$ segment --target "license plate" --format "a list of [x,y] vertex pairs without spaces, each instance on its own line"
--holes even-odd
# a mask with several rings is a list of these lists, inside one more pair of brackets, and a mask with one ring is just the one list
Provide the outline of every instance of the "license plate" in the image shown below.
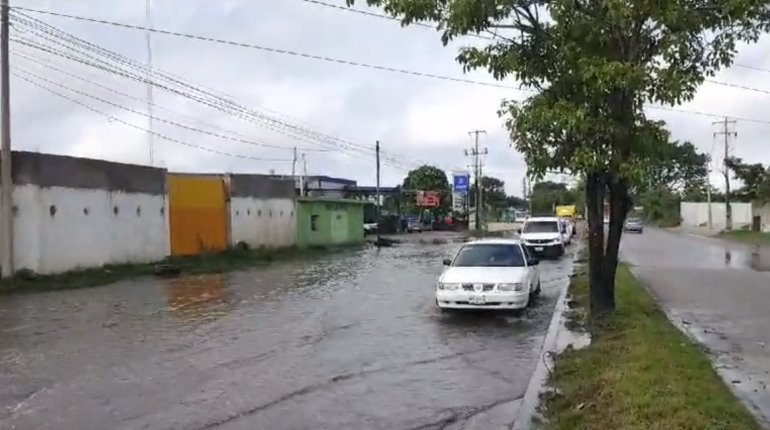
[[535,247],[534,249],[536,250],[534,251],[541,252],[544,250],[544,247]]
[[485,296],[481,295],[483,296],[470,296],[469,299],[469,303],[472,304],[484,304],[486,301]]

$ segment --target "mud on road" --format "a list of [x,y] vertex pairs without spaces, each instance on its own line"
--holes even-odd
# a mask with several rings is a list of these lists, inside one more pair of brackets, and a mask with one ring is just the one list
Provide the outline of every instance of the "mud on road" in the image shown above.
[[572,263],[570,254],[561,260],[541,262],[542,296],[522,317],[497,313],[440,313],[434,306],[434,284],[442,269],[441,261],[460,244],[429,245],[412,243],[390,248],[366,248],[330,255],[319,260],[278,264],[259,270],[167,280],[147,279],[122,282],[100,288],[5,297],[0,298],[0,427],[16,429],[268,429],[504,429],[511,423],[535,365],[557,296],[567,282]]

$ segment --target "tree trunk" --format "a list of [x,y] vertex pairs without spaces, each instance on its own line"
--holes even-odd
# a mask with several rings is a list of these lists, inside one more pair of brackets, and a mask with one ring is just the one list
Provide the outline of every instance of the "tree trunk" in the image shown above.
[[605,312],[605,301],[604,264],[604,241],[603,208],[606,185],[603,173],[588,173],[586,180],[586,200],[589,235],[588,239],[589,255],[589,275],[590,309],[592,315]]
[[608,237],[604,254],[604,268],[602,285],[605,287],[602,297],[602,308],[601,312],[612,312],[615,308],[615,279],[617,270],[619,247],[622,235],[624,222],[631,205],[628,189],[626,182],[616,177],[608,181],[610,210],[610,217]]

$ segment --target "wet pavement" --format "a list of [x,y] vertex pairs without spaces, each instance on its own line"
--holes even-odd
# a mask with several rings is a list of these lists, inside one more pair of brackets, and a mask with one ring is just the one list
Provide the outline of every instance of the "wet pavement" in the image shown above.
[[770,421],[770,318],[770,247],[760,247],[725,241],[720,239],[673,233],[648,227],[642,235],[624,235],[621,246],[621,257],[635,266],[633,270],[649,287],[675,322],[707,347],[715,361],[718,372],[767,427]]
[[501,313],[440,313],[434,306],[434,287],[442,262],[459,244],[438,245],[408,244],[378,250],[372,247],[335,253],[318,260],[276,264],[261,270],[165,280],[150,279],[127,281],[99,288],[0,298],[0,428],[19,429],[315,429],[504,429],[512,422],[535,365],[557,296],[566,284],[572,266],[570,255],[559,261],[541,262],[542,296],[522,317]]

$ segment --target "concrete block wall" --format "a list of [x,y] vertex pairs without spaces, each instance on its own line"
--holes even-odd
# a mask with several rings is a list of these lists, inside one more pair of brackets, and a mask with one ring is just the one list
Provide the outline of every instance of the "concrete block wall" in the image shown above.
[[[707,225],[708,221],[708,203],[704,202],[680,202],[680,216],[682,220],[682,225],[687,226],[696,226]],[[751,203],[731,203],[733,226],[735,228],[740,228],[751,224],[752,216],[752,207]],[[723,202],[712,202],[711,207],[712,219],[712,223],[715,229],[724,229],[726,221],[726,204]]]
[[167,211],[168,202],[165,190],[165,170],[148,167],[54,155],[24,152],[14,152],[13,157],[14,204],[14,261],[16,270],[29,269],[42,274],[58,273],[81,268],[97,267],[107,264],[142,263],[157,261],[169,255],[169,229]]
[[294,182],[291,178],[283,179],[261,175],[235,174],[229,176],[230,200],[230,224],[231,244],[245,242],[252,248],[278,248],[294,246],[297,241],[296,207]]

